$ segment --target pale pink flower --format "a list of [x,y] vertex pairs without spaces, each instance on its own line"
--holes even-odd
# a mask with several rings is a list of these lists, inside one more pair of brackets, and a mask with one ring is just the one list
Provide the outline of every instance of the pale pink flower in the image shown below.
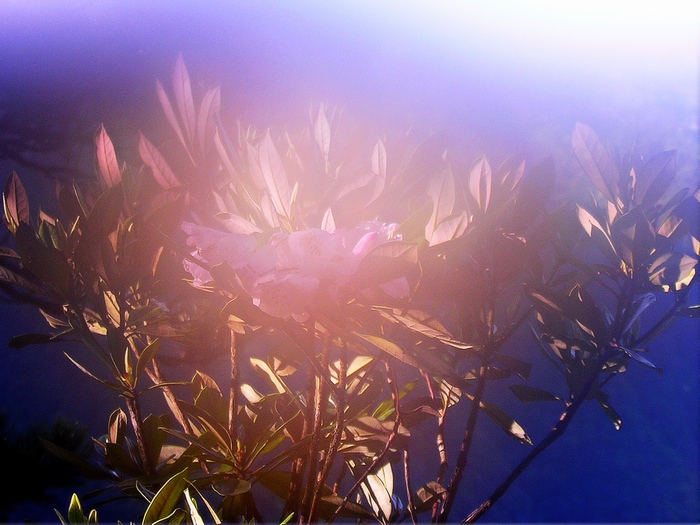
[[[327,297],[338,300],[342,289],[350,280],[364,257],[374,249],[382,244],[398,238],[395,233],[396,225],[387,225],[374,221],[364,223],[350,230],[341,229],[330,232],[316,228],[288,233],[278,233],[270,237],[266,243],[259,245],[259,235],[253,234],[227,233],[185,222],[182,227],[189,236],[186,243],[196,248],[193,257],[212,266],[224,262],[233,270],[242,288],[248,292],[257,306],[265,312],[276,317],[287,318],[292,317],[299,321],[305,320],[317,302],[321,288]],[[212,280],[210,273],[192,261],[186,260],[183,267],[193,276],[193,286],[202,286]],[[404,277],[381,285],[383,292],[394,297],[405,297],[408,293],[408,282]]]

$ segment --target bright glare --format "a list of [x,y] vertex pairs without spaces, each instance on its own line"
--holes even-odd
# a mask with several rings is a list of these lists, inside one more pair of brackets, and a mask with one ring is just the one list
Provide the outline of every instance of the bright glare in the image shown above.
[[410,32],[454,59],[464,55],[482,54],[503,62],[509,67],[535,68],[543,70],[584,75],[604,75],[635,74],[645,78],[669,75],[696,76],[700,49],[700,2],[686,1],[647,2],[609,1],[564,1],[550,0],[481,2],[456,0],[429,1],[423,0],[386,0],[373,3],[372,9],[376,9],[391,22],[390,26]]

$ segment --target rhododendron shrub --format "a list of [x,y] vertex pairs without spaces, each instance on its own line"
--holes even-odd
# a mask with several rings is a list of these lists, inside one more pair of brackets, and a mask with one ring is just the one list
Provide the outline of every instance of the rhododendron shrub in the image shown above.
[[[697,317],[700,305],[690,305],[700,251],[700,189],[670,191],[676,170],[672,151],[645,158],[632,154],[615,161],[593,130],[579,123],[572,136],[572,152],[589,182],[590,195],[553,203],[557,174],[551,159],[529,167],[515,157],[495,168],[483,157],[466,167],[438,133],[408,146],[401,139],[351,136],[341,126],[339,113],[322,106],[313,109],[308,129],[274,131],[221,123],[219,87],[195,97],[181,57],[176,64],[171,94],[158,82],[157,95],[184,163],[176,164],[142,133],[137,140],[142,166],[124,166],[104,126],[95,135],[96,180],[90,185],[67,184],[56,188],[62,215],[33,214],[20,176],[11,174],[3,191],[5,223],[15,243],[0,250],[0,281],[19,297],[40,307],[53,332],[16,336],[9,346],[79,341],[103,367],[94,370],[72,345],[67,355],[83,373],[117,393],[124,407],[115,409],[95,443],[100,455],[92,464],[49,442],[49,451],[105,481],[106,498],[115,492],[143,501],[143,522],[275,520],[304,523],[342,519],[378,522],[476,520],[495,504],[533,460],[564,434],[583,403],[594,402],[619,430],[624,414],[607,391],[617,376],[637,366],[654,369],[653,342],[678,316]],[[462,482],[494,467],[475,463],[471,453],[474,443],[491,444],[496,430],[522,443],[522,456],[485,502],[472,501]],[[492,401],[505,393],[526,403],[550,401],[561,411],[537,443],[513,415]],[[230,365],[210,376],[194,365],[207,357],[218,364],[225,355]],[[84,515],[77,495],[70,504],[69,519],[96,522],[96,514]],[[146,415],[142,399],[161,394],[161,413]],[[470,515],[455,516],[454,502],[459,498],[475,508]],[[463,432],[459,445],[446,432],[446,420]],[[529,379],[533,365],[549,380],[545,385]],[[176,374],[191,373],[188,382],[168,379],[174,361]],[[530,348],[543,354],[541,360],[529,362]]]

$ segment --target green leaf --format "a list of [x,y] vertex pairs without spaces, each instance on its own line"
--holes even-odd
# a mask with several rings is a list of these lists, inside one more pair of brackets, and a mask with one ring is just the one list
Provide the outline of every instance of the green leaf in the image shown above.
[[136,366],[135,378],[134,383],[134,388],[138,380],[141,375],[154,358],[159,349],[160,349],[161,343],[160,339],[156,339],[143,349],[139,357]]
[[158,491],[146,510],[142,521],[143,525],[151,525],[157,521],[170,515],[174,510],[183,493],[188,483],[187,477],[188,469],[184,469],[170,478]]
[[543,401],[564,401],[563,399],[547,391],[538,388],[525,385],[511,385],[510,388],[513,392],[522,402],[527,403]]
[[68,520],[71,525],[87,525],[87,519],[83,513],[81,505],[77,494],[73,493],[69,507],[67,515]]

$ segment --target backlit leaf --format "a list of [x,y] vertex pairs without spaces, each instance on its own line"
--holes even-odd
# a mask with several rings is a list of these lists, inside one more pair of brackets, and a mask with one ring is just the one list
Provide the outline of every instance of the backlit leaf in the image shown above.
[[592,238],[593,241],[604,256],[615,265],[619,264],[620,259],[606,230],[592,214],[582,207],[577,205],[577,209],[579,221],[588,235]]
[[268,130],[261,140],[258,146],[258,158],[260,167],[268,192],[271,201],[277,213],[289,221],[291,217],[291,191],[287,177],[279,154]]
[[328,161],[330,149],[331,135],[330,126],[325,113],[325,109],[323,104],[321,104],[314,124],[314,139],[321,152],[326,168],[328,165]]
[[165,159],[155,146],[141,133],[139,133],[138,146],[140,156],[143,161],[150,169],[156,181],[162,189],[169,189],[175,187],[180,186],[180,183],[167,163]]
[[209,144],[208,140],[216,126],[216,117],[220,110],[221,104],[220,86],[216,86],[208,90],[203,97],[200,107],[197,123],[197,137],[202,154],[206,154]]
[[584,124],[576,123],[572,139],[572,146],[582,168],[604,197],[610,202],[617,203],[617,187],[619,176],[617,169],[605,148],[594,131]]
[[185,134],[189,141],[189,145],[194,143],[195,124],[195,110],[190,81],[188,73],[182,54],[179,54],[176,60],[173,76],[173,84],[176,104],[184,127]]
[[[479,406],[500,428],[523,444],[532,445],[532,441],[523,428],[512,418],[496,405],[482,400],[479,404]],[[473,400],[473,396],[467,394],[468,397]]]
[[468,177],[469,185],[469,190],[479,209],[483,212],[487,211],[490,202],[491,192],[491,168],[486,158],[482,156],[471,169]]
[[113,187],[121,181],[121,176],[113,144],[106,131],[103,124],[97,133],[94,140],[95,145],[97,162],[100,174],[107,187]]
[[432,214],[428,223],[425,227],[425,236],[432,245],[437,243],[432,240],[434,233],[442,221],[452,214],[455,203],[455,186],[454,177],[449,167],[433,178],[427,192],[433,203],[433,209]]
[[660,255],[650,264],[648,273],[649,279],[653,284],[670,288],[671,289],[678,289],[690,279],[694,274],[697,261],[695,258],[679,252],[669,252]]
[[169,478],[166,482],[158,491],[146,510],[143,519],[143,525],[151,525],[158,520],[164,518],[173,512],[183,493],[188,484],[187,477],[187,468]]
[[170,124],[184,148],[187,149],[187,143],[181,127],[169,98],[163,87],[159,81],[156,81],[156,87],[157,95],[169,124]]
[[6,182],[3,193],[3,198],[4,212],[8,227],[14,234],[20,222],[30,224],[30,215],[28,198],[24,186],[14,170]]

